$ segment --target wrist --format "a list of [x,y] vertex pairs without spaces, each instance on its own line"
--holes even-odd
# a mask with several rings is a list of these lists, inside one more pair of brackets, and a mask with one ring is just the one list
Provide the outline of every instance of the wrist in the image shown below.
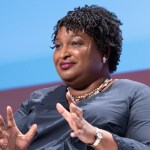
[[99,144],[103,138],[103,133],[100,131],[101,130],[96,127],[95,128],[95,132],[94,141],[92,144],[88,144],[89,146],[94,147],[98,145],[99,145]]

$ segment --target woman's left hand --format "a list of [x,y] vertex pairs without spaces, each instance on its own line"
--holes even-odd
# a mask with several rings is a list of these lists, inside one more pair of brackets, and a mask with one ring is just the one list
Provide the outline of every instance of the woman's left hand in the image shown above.
[[95,127],[88,123],[83,117],[83,110],[75,105],[73,101],[72,103],[71,100],[71,98],[67,92],[66,96],[68,100],[68,102],[71,102],[70,105],[70,112],[65,109],[60,103],[57,103],[56,107],[58,111],[66,120],[70,126],[73,131],[70,135],[72,136],[70,137],[77,137],[83,142],[89,144],[93,144],[95,140],[95,129],[96,131]]

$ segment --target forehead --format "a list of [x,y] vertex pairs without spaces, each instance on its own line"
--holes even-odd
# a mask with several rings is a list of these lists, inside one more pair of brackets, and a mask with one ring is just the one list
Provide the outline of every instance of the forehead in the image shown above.
[[91,38],[88,34],[83,31],[77,30],[67,30],[66,27],[61,27],[58,31],[56,37],[55,41],[56,40],[61,38],[74,37],[79,36],[86,40],[92,39]]

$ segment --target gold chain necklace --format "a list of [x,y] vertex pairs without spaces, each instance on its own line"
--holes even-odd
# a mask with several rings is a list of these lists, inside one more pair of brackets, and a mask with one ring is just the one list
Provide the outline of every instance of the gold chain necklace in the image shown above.
[[[78,102],[86,99],[87,98],[95,95],[102,91],[106,86],[107,88],[107,85],[113,80],[111,79],[107,79],[109,78],[105,79],[103,83],[102,84],[101,83],[99,87],[95,89],[91,92],[90,93],[79,96],[75,96],[70,94],[70,95],[73,101],[77,103]],[[70,93],[69,90],[67,91]]]

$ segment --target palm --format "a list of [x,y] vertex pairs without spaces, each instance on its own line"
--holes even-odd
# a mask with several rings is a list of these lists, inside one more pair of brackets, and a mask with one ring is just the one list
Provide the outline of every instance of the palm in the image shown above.
[[10,107],[8,107],[7,112],[7,118],[8,126],[6,125],[5,124],[2,117],[0,117],[0,149],[3,150],[26,150],[28,147],[34,136],[36,132],[37,126],[35,125],[32,126],[28,132],[24,135],[20,132],[16,125],[15,121],[14,120],[12,111]]
[[70,126],[73,131],[71,134],[72,137],[78,137],[82,142],[87,143],[93,143],[95,138],[95,127],[88,123],[83,117],[83,112],[81,108],[77,107],[73,101],[71,99],[68,93],[67,92],[66,96],[68,100],[68,101],[70,104],[70,112],[67,111],[61,104],[57,104],[56,109],[57,107],[58,112],[64,117]]

